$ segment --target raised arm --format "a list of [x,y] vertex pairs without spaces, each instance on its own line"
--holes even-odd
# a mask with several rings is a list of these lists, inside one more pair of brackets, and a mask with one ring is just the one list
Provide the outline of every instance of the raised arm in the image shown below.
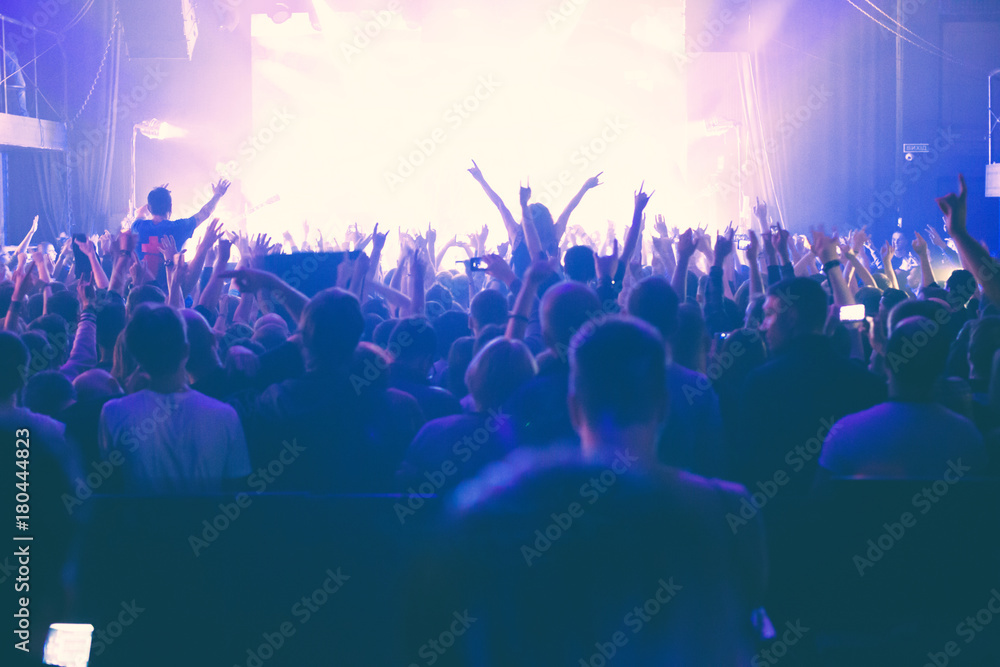
[[682,303],[687,299],[687,274],[690,261],[696,249],[696,245],[693,237],[694,233],[692,229],[690,227],[678,237],[676,267],[671,282],[672,286]]
[[554,227],[554,233],[557,243],[560,241],[567,228],[568,221],[572,213],[582,200],[587,191],[601,184],[598,178],[603,174],[603,170],[595,176],[588,179],[574,197],[569,202],[556,221]]
[[300,318],[303,310],[309,300],[306,296],[272,273],[263,270],[247,268],[221,272],[220,279],[231,278],[235,280],[241,292],[265,293],[265,297],[260,301],[268,301],[282,305],[297,323]]
[[984,295],[994,304],[1000,303],[1000,262],[990,256],[989,252],[969,233],[966,226],[967,204],[967,188],[963,176],[959,174],[960,189],[958,194],[951,193],[936,200],[946,219],[948,232],[954,241],[965,266],[975,277],[982,288]]
[[921,274],[921,285],[923,289],[935,283],[927,242],[919,232],[915,232],[915,237],[911,244],[912,248],[919,258]]
[[213,196],[193,217],[197,225],[201,224],[211,216],[220,200],[226,193],[231,184],[229,180],[221,179],[213,186]]
[[829,282],[835,306],[853,305],[855,301],[854,296],[844,278],[843,270],[838,258],[838,247],[837,238],[826,236],[822,228],[812,229],[812,251],[820,260],[823,264],[825,273]]
[[87,257],[92,271],[93,279],[93,286],[98,289],[107,289],[109,286],[109,280],[97,254],[97,250],[93,242],[89,239],[85,242],[75,241],[75,243]]
[[540,240],[530,211],[529,204],[531,193],[530,186],[526,187],[522,186],[520,189],[520,203],[522,211],[522,217],[525,241],[530,257],[533,261],[538,261],[543,258]]
[[542,283],[555,272],[558,262],[556,257],[535,262],[526,270],[520,291],[518,292],[513,311],[508,321],[505,337],[509,339],[523,339],[527,327],[535,298]]
[[36,215],[33,219],[31,226],[23,239],[16,249],[16,254],[26,253],[27,249],[30,244],[34,234],[37,232],[38,226],[39,216]]
[[490,187],[483,176],[481,171],[473,159],[473,167],[467,170],[480,185],[491,201],[497,208],[500,213],[507,231],[510,242],[513,245],[517,237],[519,226],[499,195]]

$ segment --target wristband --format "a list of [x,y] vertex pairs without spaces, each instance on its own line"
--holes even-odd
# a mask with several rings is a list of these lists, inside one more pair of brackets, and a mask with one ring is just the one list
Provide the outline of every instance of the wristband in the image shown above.
[[832,269],[836,267],[843,267],[840,261],[835,259],[828,262],[824,263],[822,268],[823,272],[827,272]]

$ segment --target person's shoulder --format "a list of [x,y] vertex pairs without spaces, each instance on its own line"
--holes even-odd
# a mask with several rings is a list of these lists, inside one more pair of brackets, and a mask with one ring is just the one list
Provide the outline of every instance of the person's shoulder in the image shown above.
[[236,416],[236,410],[229,404],[211,397],[198,391],[190,388],[188,391],[178,394],[177,397],[189,405],[194,406],[200,411],[208,411],[215,415]]

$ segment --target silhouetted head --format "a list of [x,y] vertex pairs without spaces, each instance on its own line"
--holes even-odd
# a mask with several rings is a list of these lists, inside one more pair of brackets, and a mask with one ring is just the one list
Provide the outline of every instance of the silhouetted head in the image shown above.
[[184,320],[178,312],[169,306],[151,306],[145,305],[137,308],[125,331],[127,348],[141,368],[153,378],[168,376],[179,370],[186,362],[190,351]]
[[473,359],[466,372],[465,379],[466,384],[475,401],[478,412],[484,412],[492,408],[500,408],[516,389],[529,380],[537,373],[537,367],[529,349],[522,341],[498,338],[489,342]]
[[321,368],[331,370],[342,369],[351,359],[355,348],[359,342],[364,330],[364,320],[359,302],[354,295],[338,288],[329,288],[319,292],[311,299],[302,312],[300,323],[303,345],[307,355],[309,368],[313,370]]
[[769,348],[773,351],[779,350],[790,342],[802,336],[822,333],[827,318],[828,296],[822,286],[814,280],[802,277],[784,279],[771,287],[764,305],[764,318],[761,327],[765,334]]
[[165,217],[169,217],[172,211],[172,200],[170,191],[164,187],[157,187],[150,191],[147,197],[147,203],[150,213],[155,216]]

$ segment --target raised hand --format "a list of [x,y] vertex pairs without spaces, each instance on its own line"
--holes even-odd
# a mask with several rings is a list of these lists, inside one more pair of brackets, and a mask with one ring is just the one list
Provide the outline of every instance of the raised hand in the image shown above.
[[732,251],[734,246],[733,239],[735,231],[731,222],[724,233],[717,236],[714,248],[714,262],[716,266],[721,266],[724,260]]
[[480,169],[474,160],[472,160],[473,167],[467,170],[477,181],[481,181],[483,177]]
[[484,224],[478,236],[478,239],[481,246],[485,247],[485,243],[488,237],[489,233],[489,229],[487,224]]
[[81,310],[86,308],[94,303],[96,299],[96,293],[93,284],[93,278],[92,274],[85,274],[77,283],[77,294]]
[[911,244],[913,251],[919,256],[923,256],[927,254],[928,250],[927,242],[919,232],[915,232],[915,237]]
[[639,189],[634,194],[634,199],[635,211],[640,214],[645,208],[654,191],[647,194],[643,191],[644,185],[644,180]]
[[32,235],[38,231],[39,216],[37,214],[33,219],[30,228],[29,233]]
[[849,245],[855,254],[860,254],[862,249],[868,241],[869,238],[864,228],[855,230],[850,234]]
[[606,277],[612,277],[616,274],[619,260],[619,247],[617,237],[613,241],[613,250],[611,255],[605,256],[601,256],[596,253],[594,254],[595,268],[596,274],[599,279]]
[[159,237],[160,249],[161,253],[167,263],[172,262],[177,252],[176,242],[173,236],[167,236]]
[[756,197],[756,203],[752,210],[753,214],[756,216],[761,226],[761,229],[765,231],[768,229],[768,210],[766,202],[762,202]]
[[83,253],[90,257],[96,254],[97,250],[95,245],[93,241],[88,238],[85,242],[75,241],[75,243]]
[[269,237],[265,234],[258,234],[256,238],[254,239],[253,244],[250,249],[250,253],[253,258],[258,258],[266,255],[271,244]]
[[789,252],[788,248],[789,236],[789,232],[784,229],[779,229],[778,231],[772,234],[772,241],[775,250],[779,255],[783,257],[787,256]]
[[524,277],[524,283],[536,286],[540,285],[551,276],[555,274],[559,266],[558,259],[554,257],[541,260],[537,260],[530,265],[525,272]]
[[660,237],[665,238],[669,238],[669,233],[666,225],[664,216],[661,214],[657,214],[654,218],[654,230]]
[[224,196],[227,192],[231,184],[230,180],[220,179],[217,183],[213,185],[213,193],[216,197],[220,197]]
[[520,186],[519,197],[522,208],[526,207],[531,197],[530,181],[526,186]]
[[426,236],[426,243],[428,247],[432,246],[436,240],[436,230],[433,229],[429,221]]
[[894,252],[891,242],[886,240],[880,250],[880,257],[884,267],[887,271],[891,266],[891,262]]
[[820,227],[810,229],[812,236],[812,251],[820,260],[823,264],[838,259],[838,240],[835,236],[827,236],[821,226]]
[[513,271],[507,262],[498,254],[486,254],[483,258],[486,264],[486,273],[506,284],[509,285],[514,281],[516,277]]
[[588,190],[596,187],[602,184],[599,180],[600,177],[603,173],[603,171],[587,180],[584,185],[584,188]]
[[751,229],[748,233],[749,242],[745,251],[748,262],[752,263],[756,261],[759,254],[760,246],[760,242],[756,233]]
[[946,219],[947,230],[952,237],[966,232],[967,187],[963,175],[959,173],[959,191],[936,199],[936,203],[944,214]]
[[215,266],[222,270],[227,266],[231,256],[232,242],[226,239],[220,239],[218,243],[218,251],[215,260]]
[[222,236],[222,225],[219,218],[213,218],[207,227],[204,235],[200,244],[201,247],[206,249],[215,245]]
[[379,252],[383,249],[387,236],[388,232],[382,233],[378,233],[378,223],[376,223],[374,227],[372,235],[373,253]]
[[931,243],[943,249],[947,248],[947,244],[933,225],[927,225],[926,230]]
[[677,251],[679,257],[685,257],[689,258],[693,255],[697,248],[697,247],[694,237],[694,230],[689,228],[679,235],[678,240]]

